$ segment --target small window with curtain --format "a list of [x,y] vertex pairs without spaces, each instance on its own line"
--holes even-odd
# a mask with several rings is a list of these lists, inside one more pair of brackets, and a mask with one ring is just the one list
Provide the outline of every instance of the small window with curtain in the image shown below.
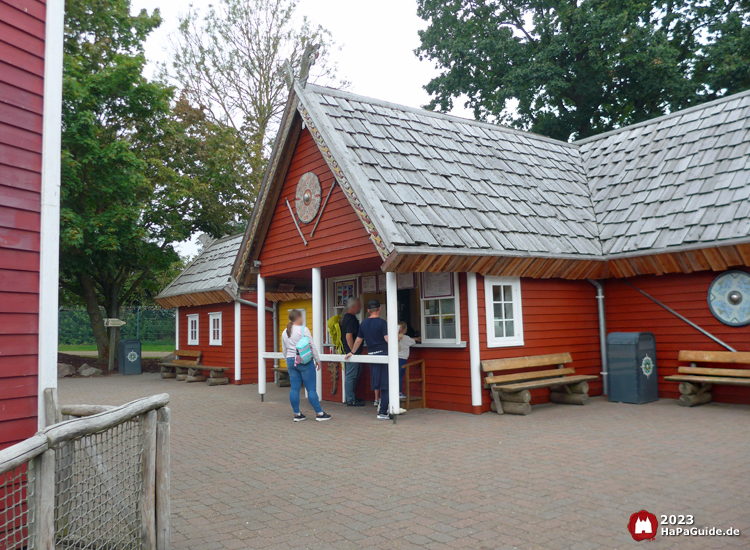
[[524,345],[520,278],[485,277],[485,298],[487,329],[487,347],[507,347]]
[[199,317],[196,313],[191,315],[187,315],[188,325],[188,345],[199,345]]
[[209,317],[210,337],[209,345],[222,345],[222,312],[216,312],[214,313],[209,313]]

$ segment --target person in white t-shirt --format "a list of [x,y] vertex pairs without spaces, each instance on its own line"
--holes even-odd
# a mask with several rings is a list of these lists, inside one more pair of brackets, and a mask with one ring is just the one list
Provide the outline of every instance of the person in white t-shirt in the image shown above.
[[406,396],[403,391],[403,384],[404,374],[406,370],[405,365],[407,364],[410,352],[410,347],[421,340],[421,338],[412,338],[407,335],[406,336],[407,326],[406,322],[401,321],[399,324],[399,353],[398,353],[400,372],[399,371],[400,379],[399,389],[400,391],[400,398],[405,400]]
[[[323,411],[320,404],[316,386],[316,370],[320,370],[320,360],[318,352],[313,342],[312,336],[308,328],[304,326],[304,320],[302,314],[299,310],[290,310],[289,315],[289,322],[286,329],[282,333],[282,351],[287,363],[287,369],[291,385],[290,394],[290,402],[294,412],[294,422],[299,422],[305,420],[306,416],[300,412],[300,390],[303,382],[307,390],[308,400],[316,413],[315,420],[320,421],[330,420],[331,416]],[[308,339],[313,358],[306,363],[302,363],[296,345],[304,338]]]

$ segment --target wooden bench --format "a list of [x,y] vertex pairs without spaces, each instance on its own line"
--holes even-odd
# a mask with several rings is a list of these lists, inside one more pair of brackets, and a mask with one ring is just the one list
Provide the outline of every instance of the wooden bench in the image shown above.
[[[550,401],[556,403],[585,405],[589,402],[588,389],[588,381],[598,380],[598,376],[590,375],[575,375],[575,368],[563,366],[573,360],[569,353],[554,354],[482,361],[482,370],[487,375],[484,381],[484,386],[489,388],[493,397],[492,410],[500,414],[505,413],[523,415],[531,413],[530,401],[532,397],[529,390],[550,387]],[[558,368],[545,370],[532,370],[507,374],[494,374],[555,365]]]
[[701,367],[697,364],[740,364],[750,366],[750,352],[725,352],[681,350],[678,355],[678,360],[682,362],[690,362],[690,366],[678,366],[678,374],[664,377],[665,381],[679,382],[679,390],[681,395],[678,401],[680,405],[690,407],[710,402],[712,398],[710,391],[714,385],[750,386],[750,369]]
[[276,382],[277,387],[290,387],[291,385],[289,377],[288,369],[285,367],[273,367],[273,371],[277,373]]
[[[174,378],[178,381],[194,382],[207,381],[208,386],[224,385],[229,383],[229,379],[226,376],[226,371],[230,370],[230,367],[220,367],[208,366],[200,364],[201,352],[193,350],[176,350],[172,353],[176,358],[170,362],[164,362],[160,363],[161,371],[161,378]],[[209,379],[201,373],[205,371],[209,371]],[[189,357],[192,359],[184,359]]]

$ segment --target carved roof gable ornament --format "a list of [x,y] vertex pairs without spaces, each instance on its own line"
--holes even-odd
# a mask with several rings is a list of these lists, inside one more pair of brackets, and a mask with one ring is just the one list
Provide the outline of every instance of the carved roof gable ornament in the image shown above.
[[319,44],[315,44],[306,46],[301,61],[300,73],[298,81],[303,88],[306,86],[310,70],[314,64],[319,54],[320,46]]

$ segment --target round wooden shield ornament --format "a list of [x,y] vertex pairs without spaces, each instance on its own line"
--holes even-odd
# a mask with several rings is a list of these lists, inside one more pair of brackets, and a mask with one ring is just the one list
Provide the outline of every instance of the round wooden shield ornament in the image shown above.
[[313,172],[309,172],[302,175],[297,185],[295,207],[298,218],[303,223],[307,224],[313,221],[318,213],[321,202],[321,185],[317,176]]
[[746,271],[732,270],[723,273],[717,277],[711,284],[708,291],[708,304],[712,313],[718,320],[727,325],[738,327],[750,324],[750,275]]

